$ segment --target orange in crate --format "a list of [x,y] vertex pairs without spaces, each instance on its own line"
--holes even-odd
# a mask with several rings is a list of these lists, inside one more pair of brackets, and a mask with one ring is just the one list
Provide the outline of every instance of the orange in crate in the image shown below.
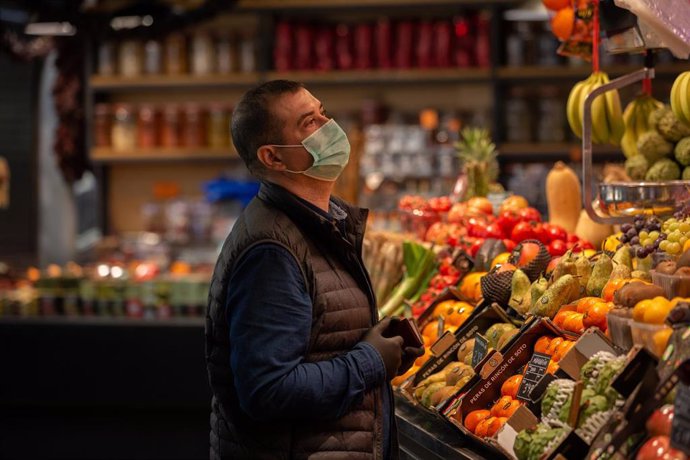
[[576,308],[578,313],[584,313],[593,305],[599,302],[603,302],[603,299],[599,297],[584,297],[576,302]]
[[480,281],[483,276],[486,275],[486,272],[473,272],[466,275],[461,281],[459,289],[461,294],[471,300],[476,302],[480,300],[482,297]]
[[541,336],[537,341],[534,346],[534,352],[543,353],[543,354],[547,352],[548,347],[552,339],[552,337],[548,336]]
[[469,431],[474,432],[480,422],[490,417],[490,410],[476,410],[467,414],[465,418],[464,425]]
[[509,396],[514,399],[518,398],[517,397],[518,390],[522,381],[523,377],[522,375],[515,375],[510,377],[502,384],[501,389],[501,394],[504,396]]
[[632,279],[612,279],[607,282],[602,291],[601,297],[604,301],[608,302],[613,301],[614,296],[616,291],[623,287],[626,284],[632,281]]
[[584,332],[584,328],[583,319],[584,315],[580,313],[574,313],[567,317],[563,322],[563,328],[564,330],[580,334]]
[[608,313],[612,307],[610,303],[601,301],[593,305],[584,313],[583,324],[585,328],[596,327],[603,331],[607,331],[607,319]]

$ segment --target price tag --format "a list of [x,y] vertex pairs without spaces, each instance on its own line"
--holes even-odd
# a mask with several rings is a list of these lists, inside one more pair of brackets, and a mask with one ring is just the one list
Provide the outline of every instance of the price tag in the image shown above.
[[529,401],[529,394],[546,373],[551,357],[550,355],[535,352],[527,365],[527,367],[517,394],[517,398],[524,401]]
[[453,260],[453,264],[460,273],[461,278],[471,271],[474,266],[474,262],[472,259],[465,251],[458,249],[458,252],[454,256]]
[[673,448],[681,450],[685,453],[690,455],[690,386],[682,383],[678,383],[677,390],[674,406],[674,410],[671,437],[671,444]]
[[488,341],[485,337],[478,333],[475,336],[475,339],[472,358],[472,367],[476,367],[486,355],[488,351]]

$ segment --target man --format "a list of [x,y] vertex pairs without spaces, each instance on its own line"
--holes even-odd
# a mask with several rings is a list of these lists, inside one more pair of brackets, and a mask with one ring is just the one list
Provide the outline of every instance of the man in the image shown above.
[[404,347],[401,336],[385,337],[390,318],[377,323],[376,301],[360,254],[367,213],[331,196],[334,182],[347,163],[350,149],[347,137],[335,121],[328,118],[321,103],[299,83],[281,80],[268,82],[246,93],[236,106],[232,118],[233,143],[250,171],[263,181],[259,192],[243,213],[227,239],[218,260],[211,285],[206,330],[207,344],[206,359],[213,396],[211,420],[211,457],[232,459],[315,458],[342,458],[365,459],[397,458],[397,439],[389,380],[407,370],[424,349]]

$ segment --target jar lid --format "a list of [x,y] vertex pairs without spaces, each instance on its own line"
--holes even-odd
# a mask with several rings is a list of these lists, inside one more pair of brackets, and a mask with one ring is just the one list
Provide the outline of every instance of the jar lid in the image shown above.
[[110,113],[111,113],[111,108],[110,104],[104,103],[98,103],[94,105],[94,113],[97,115],[106,115]]

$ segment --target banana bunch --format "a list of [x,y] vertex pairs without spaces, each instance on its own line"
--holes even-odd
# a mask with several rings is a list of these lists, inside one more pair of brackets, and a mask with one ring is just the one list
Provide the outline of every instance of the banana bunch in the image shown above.
[[678,119],[688,125],[690,125],[690,71],[686,71],[679,75],[674,82],[671,92],[671,107],[673,112]]
[[[599,144],[609,143],[619,146],[625,130],[622,114],[620,98],[617,90],[611,90],[597,97],[592,104],[592,142]],[[594,72],[586,79],[575,84],[569,95],[567,103],[567,118],[572,131],[581,139],[583,130],[583,116],[584,100],[592,91],[600,86],[609,82],[609,76],[604,72]]]
[[625,128],[620,145],[623,152],[626,158],[631,158],[640,154],[637,145],[639,137],[643,134],[656,128],[650,122],[650,114],[663,107],[663,103],[646,94],[641,94],[631,101],[626,107],[623,113],[623,117]]

